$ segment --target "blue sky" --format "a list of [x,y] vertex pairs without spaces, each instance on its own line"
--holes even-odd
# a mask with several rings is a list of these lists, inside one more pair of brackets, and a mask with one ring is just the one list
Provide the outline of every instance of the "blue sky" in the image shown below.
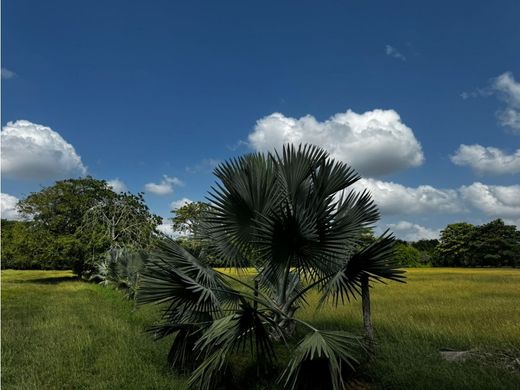
[[[2,194],[3,215],[13,215],[9,196],[19,198],[59,178],[87,173],[108,180],[119,179],[133,192],[146,190],[146,198],[153,211],[167,218],[171,203],[183,199],[202,200],[213,181],[211,169],[217,161],[254,150],[267,150],[286,140],[321,142],[336,156],[360,169],[383,212],[382,228],[389,224],[402,238],[431,237],[449,222],[464,220],[479,224],[498,217],[520,225],[520,3],[516,1],[419,2],[415,1],[248,2],[100,1],[91,2],[7,0],[2,1]],[[315,120],[299,120],[310,114]],[[52,137],[56,132],[64,142]]]

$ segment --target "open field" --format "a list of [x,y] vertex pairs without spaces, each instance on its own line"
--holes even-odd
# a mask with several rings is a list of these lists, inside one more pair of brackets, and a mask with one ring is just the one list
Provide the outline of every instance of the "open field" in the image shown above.
[[[370,367],[364,370],[363,381],[369,388],[494,389],[518,389],[520,382],[520,365],[514,361],[520,357],[520,271],[507,269],[413,269],[408,272],[408,284],[377,285],[373,292],[373,317],[379,342],[378,357]],[[31,271],[2,271],[2,387],[6,389],[46,389],[61,388],[88,389],[183,389],[184,380],[170,373],[165,362],[169,341],[156,343],[142,330],[157,318],[157,308],[149,307],[134,310],[133,303],[126,300],[119,291],[75,280],[69,272]],[[336,309],[329,306],[315,314],[311,309],[318,296],[310,296],[310,306],[299,313],[320,327],[349,329],[361,333],[361,316],[358,302]],[[446,362],[439,355],[440,348],[459,350],[475,350],[474,357],[464,362]]]

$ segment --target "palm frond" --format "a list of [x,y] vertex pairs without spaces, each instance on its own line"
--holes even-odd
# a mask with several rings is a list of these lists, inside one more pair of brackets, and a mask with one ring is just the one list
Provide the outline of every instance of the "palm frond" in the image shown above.
[[196,258],[169,238],[165,238],[158,245],[157,251],[153,252],[141,276],[141,285],[137,297],[137,304],[158,303],[169,303],[168,311],[180,310],[181,311],[215,313],[220,310],[220,302],[217,290],[225,290],[229,288],[222,279],[219,274],[209,267],[202,263]]
[[387,231],[374,242],[357,251],[335,272],[330,274],[330,277],[325,280],[321,288],[322,292],[321,303],[323,303],[331,296],[336,306],[340,300],[343,304],[345,299],[349,300],[357,297],[361,295],[361,280],[363,275],[368,275],[369,279],[381,282],[388,280],[403,282],[405,278],[403,269],[399,269],[399,265],[395,259],[394,252],[395,237]]
[[345,382],[343,376],[344,369],[353,368],[357,361],[354,355],[356,350],[360,348],[360,342],[359,338],[355,337],[344,331],[325,331],[315,330],[303,338],[293,353],[291,358],[279,381],[285,388],[292,389],[305,389],[328,388],[336,390],[341,390],[345,389]]
[[265,368],[275,357],[272,343],[267,326],[270,322],[267,315],[250,304],[243,298],[241,308],[234,313],[213,321],[210,327],[204,332],[195,346],[199,359],[203,360],[195,370],[189,380],[189,385],[202,389],[210,389],[216,382],[215,375],[219,373],[226,367],[229,353],[233,351],[245,351],[247,348],[256,359],[257,364]]

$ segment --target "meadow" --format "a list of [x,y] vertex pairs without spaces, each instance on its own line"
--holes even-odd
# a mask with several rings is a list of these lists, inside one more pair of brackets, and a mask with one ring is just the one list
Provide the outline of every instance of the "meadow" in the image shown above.
[[[520,382],[520,269],[468,269],[432,268],[407,270],[407,284],[376,285],[372,292],[372,313],[378,341],[377,356],[370,364],[360,368],[357,388],[421,389],[519,389]],[[143,330],[158,319],[158,307],[137,307],[119,291],[77,280],[69,271],[18,271],[2,270],[2,371],[1,384],[4,389],[59,389],[63,388],[86,389],[183,389],[186,379],[169,372],[166,361],[170,340],[156,342]],[[319,296],[310,295],[309,306],[301,309],[300,315],[322,329],[348,329],[361,335],[362,329],[360,303],[356,302],[335,308],[330,305],[315,313],[313,308]],[[448,362],[440,356],[441,349],[472,351],[466,361]]]

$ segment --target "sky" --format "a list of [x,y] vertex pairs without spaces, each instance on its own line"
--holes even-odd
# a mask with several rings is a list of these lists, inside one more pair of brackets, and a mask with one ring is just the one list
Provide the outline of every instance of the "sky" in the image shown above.
[[480,225],[498,217],[520,227],[520,3],[516,1],[287,1],[237,2],[191,1],[72,1],[3,0],[2,5],[1,135],[2,159],[2,218],[17,219],[16,201],[60,179],[88,175],[108,180],[115,190],[143,191],[151,210],[166,219],[182,202],[203,200],[214,181],[212,170],[220,161],[249,152],[272,150],[287,142],[317,144],[327,149],[332,157],[349,163],[364,176],[355,188],[369,188],[383,215],[377,229],[391,228],[402,239],[436,238],[445,224],[464,221]]

